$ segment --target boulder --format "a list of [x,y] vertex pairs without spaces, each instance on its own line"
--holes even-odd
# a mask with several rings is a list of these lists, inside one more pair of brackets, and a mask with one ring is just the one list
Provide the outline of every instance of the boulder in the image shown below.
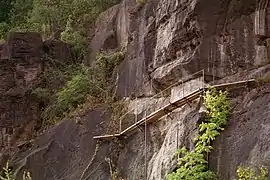
[[24,62],[31,63],[36,61],[40,61],[43,51],[43,47],[42,49],[43,44],[41,36],[39,33],[29,32],[25,33],[17,32],[11,32],[7,37],[7,41],[4,45],[3,50],[1,57],[1,59],[7,59],[13,61]]

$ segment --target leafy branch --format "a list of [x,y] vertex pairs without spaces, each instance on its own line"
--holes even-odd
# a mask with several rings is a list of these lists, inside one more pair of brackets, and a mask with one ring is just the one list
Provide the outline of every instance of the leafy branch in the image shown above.
[[219,91],[219,92],[215,89],[209,89],[206,93],[204,97],[204,103],[208,111],[207,116],[206,122],[202,122],[199,126],[200,135],[194,139],[196,142],[195,149],[190,151],[186,149],[186,147],[181,148],[177,152],[178,157],[179,155],[178,162],[178,168],[176,171],[169,174],[168,177],[169,180],[176,180],[180,179],[191,180],[199,179],[204,180],[214,180],[218,178],[215,173],[209,170],[207,165],[208,163],[205,157],[206,154],[211,152],[212,148],[211,143],[220,133],[220,131],[224,130],[223,127],[227,124],[227,120],[229,115],[230,105],[228,98],[227,99],[228,94],[227,92]]

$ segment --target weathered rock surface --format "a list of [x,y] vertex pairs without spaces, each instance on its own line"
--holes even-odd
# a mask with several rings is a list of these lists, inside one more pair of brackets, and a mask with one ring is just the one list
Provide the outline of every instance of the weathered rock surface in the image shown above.
[[[95,34],[91,42],[92,59],[99,50],[112,51],[119,48],[123,43],[127,48],[126,58],[119,68],[117,92],[120,97],[139,97],[138,104],[131,101],[130,106],[137,106],[133,115],[143,116],[144,109],[154,109],[166,103],[165,99],[150,100],[150,96],[171,84],[199,70],[205,69],[206,81],[216,80],[209,83],[226,82],[247,79],[269,74],[270,66],[258,67],[269,63],[269,18],[270,6],[268,0],[225,0],[221,1],[213,0],[184,0],[180,1],[166,0],[148,1],[144,4],[138,4],[133,0],[123,0],[120,4],[113,7],[102,14],[97,21]],[[147,143],[145,154],[145,131],[143,127],[135,134],[127,139],[122,139],[113,143],[104,143],[92,164],[88,167],[89,162],[95,150],[93,136],[103,133],[97,130],[106,119],[99,110],[89,111],[82,119],[83,125],[79,125],[70,120],[62,123],[54,127],[37,139],[32,150],[17,153],[13,161],[15,167],[30,169],[34,179],[46,180],[57,179],[78,180],[85,171],[85,179],[97,180],[101,179],[110,180],[110,170],[119,171],[119,176],[125,179],[139,180],[144,179],[159,180],[166,179],[166,174],[174,169],[176,164],[173,156],[177,147],[186,146],[192,148],[193,144],[192,140],[197,132],[197,122],[200,118],[198,102],[194,102],[190,108],[188,105],[165,117],[155,124],[148,126],[146,131]],[[235,106],[227,128],[214,143],[214,149],[210,157],[210,168],[216,170],[222,179],[230,180],[234,179],[236,167],[242,163],[257,166],[265,165],[269,170],[269,115],[269,84],[256,89],[240,90],[232,93],[232,101]],[[27,35],[18,34],[18,38],[10,36],[15,42],[7,42],[2,51],[0,69],[0,97],[10,97],[0,103],[1,122],[7,122],[6,117],[12,117],[9,122],[14,122],[14,117],[32,117],[38,114],[36,104],[29,109],[25,104],[31,100],[26,97],[26,87],[31,87],[37,74],[40,50],[38,47],[43,45],[36,34],[22,41],[19,40]],[[66,54],[58,54],[60,50],[55,50],[54,56],[64,58]],[[182,95],[177,93],[180,89],[175,88],[172,99]],[[105,157],[111,157],[112,164],[105,162]],[[194,79],[192,85],[191,89],[198,85]],[[30,62],[24,63],[27,58]],[[31,44],[37,43],[36,47]],[[131,119],[128,123],[135,121]]]
[[98,50],[111,50],[116,48],[120,45],[117,38],[116,31],[117,17],[119,10],[119,6],[121,5],[115,5],[115,6],[104,12],[100,15],[96,22],[96,27],[95,34],[91,42],[91,46],[92,54],[93,55],[95,56]]
[[[39,125],[41,121],[40,117],[41,111],[40,103],[31,95],[31,89],[35,88],[41,74],[44,68],[44,63],[43,59],[44,55],[44,45],[40,33],[23,33],[15,32],[9,34],[5,43],[0,45],[0,122],[0,145],[1,157],[0,155],[1,167],[5,162],[10,154],[15,152],[23,144],[28,141],[34,136],[35,128]],[[45,42],[47,53],[55,58],[58,58],[64,62],[65,58],[70,57],[68,49],[68,45],[60,42]]]
[[269,19],[268,12],[269,6],[267,2],[263,0],[257,3],[256,0],[240,1],[232,0],[220,1],[208,0],[203,2],[199,0],[179,1],[168,1],[164,0],[156,1],[149,1],[143,5],[139,5],[131,0],[125,0],[118,6],[111,9],[104,14],[111,12],[112,16],[109,18],[103,15],[100,20],[104,23],[97,24],[97,32],[92,42],[95,50],[104,48],[105,46],[95,46],[98,38],[102,42],[106,41],[108,34],[116,35],[115,39],[124,39],[128,41],[126,59],[122,65],[119,72],[119,80],[118,93],[122,96],[128,96],[131,94],[147,94],[148,88],[142,89],[143,86],[149,86],[146,82],[150,81],[154,84],[163,87],[174,82],[178,79],[203,69],[209,77],[208,80],[217,79],[240,72],[251,67],[269,62],[269,29],[268,25]]
[[[21,173],[26,169],[30,171],[33,179],[38,179],[49,180],[53,179],[74,180],[79,180],[84,173],[83,179],[92,179],[92,174],[95,174],[96,178],[104,179],[109,179],[109,167],[105,161],[106,154],[108,149],[106,144],[103,144],[95,156],[95,151],[97,142],[92,140],[94,135],[100,132],[100,124],[108,117],[103,113],[104,109],[97,109],[95,110],[90,110],[81,120],[80,124],[73,120],[66,121],[59,124],[49,130],[36,140],[33,147],[28,152],[22,152],[20,156],[18,156],[12,160],[15,169]],[[91,163],[92,157],[95,160]],[[98,169],[103,169],[103,173]]]
[[263,166],[264,166],[270,170],[270,128],[270,84],[252,90],[244,95],[240,95],[235,99],[233,99],[234,105],[234,110],[229,120],[229,125],[222,134],[218,137],[214,143],[214,149],[211,153],[210,160],[210,167],[220,175],[220,179],[234,179],[235,177],[237,166],[243,165],[244,166],[249,166],[257,168]]
[[31,134],[37,123],[41,119],[39,118],[40,112],[39,103],[34,101],[27,93],[29,89],[33,86],[36,80],[42,71],[42,63],[41,59],[43,47],[41,36],[37,33],[11,33],[8,37],[6,43],[3,45],[0,62],[0,115],[0,123],[1,127],[0,134],[0,142],[1,150],[11,148],[12,146],[16,146],[16,141],[20,135],[21,140],[31,137]]

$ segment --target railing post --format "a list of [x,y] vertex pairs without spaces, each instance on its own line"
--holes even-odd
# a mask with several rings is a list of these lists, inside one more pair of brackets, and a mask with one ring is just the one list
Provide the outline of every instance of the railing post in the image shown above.
[[122,131],[122,118],[121,116],[120,120],[119,133],[119,135]]
[[202,76],[203,80],[202,78],[202,89],[204,89],[205,74],[203,73],[205,73],[203,68],[203,70],[202,74],[203,72]]
[[138,110],[137,105],[138,105],[137,101],[137,97],[136,97],[135,110],[135,124],[138,120],[137,118],[138,112]]
[[[145,134],[145,179],[147,180],[147,123],[145,118],[145,132],[144,136]],[[145,112],[145,117],[147,116],[146,110]]]

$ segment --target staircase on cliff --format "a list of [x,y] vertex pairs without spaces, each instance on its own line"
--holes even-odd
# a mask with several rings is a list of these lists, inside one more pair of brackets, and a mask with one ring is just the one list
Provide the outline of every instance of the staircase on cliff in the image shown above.
[[204,70],[200,71],[195,73],[179,81],[162,91],[151,98],[152,99],[157,97],[161,95],[165,92],[172,89],[172,88],[180,85],[184,87],[184,82],[186,82],[190,81],[193,77],[198,77],[196,76],[201,75],[200,80],[201,78],[200,86],[195,90],[188,94],[184,94],[184,88],[182,89],[183,91],[183,96],[179,98],[179,97],[175,100],[172,102],[170,101],[169,103],[145,116],[143,118],[129,126],[123,130],[122,129],[122,120],[127,114],[131,114],[131,112],[127,112],[125,115],[120,118],[120,122],[119,133],[108,135],[93,136],[94,139],[105,140],[109,140],[115,138],[123,137],[128,136],[136,132],[136,130],[140,127],[154,122],[158,120],[164,116],[185,105],[201,97],[207,89],[212,88],[219,90],[231,89],[237,87],[241,87],[250,85],[256,83],[255,79],[251,79],[242,81],[238,81],[229,83],[218,84],[214,85],[207,85],[206,87],[204,80]]

